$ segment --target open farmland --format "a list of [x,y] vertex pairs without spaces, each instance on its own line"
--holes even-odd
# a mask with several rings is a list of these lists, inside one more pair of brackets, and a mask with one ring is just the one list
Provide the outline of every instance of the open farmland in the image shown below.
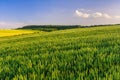
[[0,37],[2,37],[13,36],[18,35],[27,34],[36,32],[37,31],[29,30],[0,30]]
[[[120,80],[120,27],[119,25],[117,26],[108,26],[104,27],[104,26],[100,27],[82,28],[71,29],[61,30],[49,32],[41,32],[33,33],[34,31],[30,30],[32,31],[23,30],[23,33],[31,33],[33,34],[21,35],[18,36],[19,32],[20,31],[16,32],[16,30],[10,30],[10,33],[5,32],[0,30],[0,80]],[[2,36],[7,36],[10,35],[11,37],[6,37],[2,38]],[[16,35],[17,33],[17,36],[12,36],[11,35]],[[1,33],[5,33],[6,34],[1,34]]]

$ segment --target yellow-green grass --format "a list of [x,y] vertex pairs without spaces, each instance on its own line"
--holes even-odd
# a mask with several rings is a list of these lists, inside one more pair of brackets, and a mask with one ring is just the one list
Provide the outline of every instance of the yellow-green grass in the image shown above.
[[34,33],[36,31],[30,30],[0,30],[0,37],[13,36],[17,35],[26,34]]
[[0,38],[0,80],[120,80],[120,31],[120,27],[118,26],[105,26],[107,27],[102,27],[82,28],[63,30],[50,32],[43,32],[24,35],[15,36],[11,37]]

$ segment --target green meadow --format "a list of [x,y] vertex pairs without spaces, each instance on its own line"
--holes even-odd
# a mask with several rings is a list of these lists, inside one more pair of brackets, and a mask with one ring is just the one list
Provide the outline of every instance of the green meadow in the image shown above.
[[120,80],[120,25],[115,25],[117,26],[101,26],[97,27],[81,28],[77,28],[61,30],[57,30],[49,32],[45,31],[35,30],[29,30],[25,29],[21,30],[0,30],[0,80]]

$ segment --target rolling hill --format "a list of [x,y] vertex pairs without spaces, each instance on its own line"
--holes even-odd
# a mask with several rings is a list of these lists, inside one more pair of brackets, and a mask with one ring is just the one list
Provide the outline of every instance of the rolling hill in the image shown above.
[[[24,34],[25,35],[21,34],[18,35],[17,33],[8,37],[0,37],[0,79],[3,80],[49,80],[47,79],[54,80],[119,80],[120,78],[120,29],[120,25],[115,25],[117,26],[108,26],[104,27],[104,26],[85,28],[80,28],[78,27],[70,29],[69,28],[65,29],[61,29],[47,31],[44,32],[44,30],[40,31],[42,29],[32,29],[30,33]],[[24,29],[29,32],[30,26],[28,30],[28,28]],[[24,32],[23,28],[21,33]],[[5,32],[1,32],[0,30],[0,34]]]

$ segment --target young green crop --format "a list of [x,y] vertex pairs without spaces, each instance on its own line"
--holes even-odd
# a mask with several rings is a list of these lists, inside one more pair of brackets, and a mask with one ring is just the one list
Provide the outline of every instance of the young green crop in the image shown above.
[[83,28],[71,29],[58,31],[48,32],[42,32],[24,35],[10,37],[0,38],[0,79],[3,80],[19,80],[17,79],[24,80],[49,80],[47,79],[54,80],[119,80],[120,78],[119,73],[120,75],[120,27],[118,26],[110,26],[106,27],[102,26],[104,27]]

